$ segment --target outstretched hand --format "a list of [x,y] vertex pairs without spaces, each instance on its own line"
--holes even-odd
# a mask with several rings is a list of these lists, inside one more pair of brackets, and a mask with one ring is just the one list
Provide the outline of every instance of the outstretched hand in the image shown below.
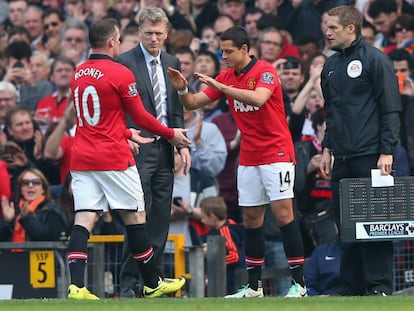
[[191,142],[185,135],[186,132],[188,132],[188,129],[174,128],[174,137],[169,140],[170,143],[174,145],[178,148],[182,148],[187,147],[191,144]]
[[205,84],[209,87],[216,90],[220,90],[220,87],[221,83],[217,81],[213,78],[207,75],[199,73],[200,72],[195,72],[194,74],[199,80],[201,82]]
[[184,76],[179,70],[169,67],[168,66],[167,72],[169,76],[171,82],[173,86],[176,90],[183,90],[187,87],[188,83],[188,82]]
[[153,139],[155,138],[143,137],[140,135],[141,131],[133,128],[129,128],[132,134],[132,136],[130,139],[134,142],[138,143],[139,144],[144,144],[151,143],[155,140]]

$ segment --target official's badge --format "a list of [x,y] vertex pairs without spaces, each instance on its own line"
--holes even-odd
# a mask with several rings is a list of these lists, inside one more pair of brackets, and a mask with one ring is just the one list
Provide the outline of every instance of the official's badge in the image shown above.
[[360,60],[353,60],[348,64],[347,69],[347,73],[350,78],[356,78],[360,76],[362,72],[362,64]]

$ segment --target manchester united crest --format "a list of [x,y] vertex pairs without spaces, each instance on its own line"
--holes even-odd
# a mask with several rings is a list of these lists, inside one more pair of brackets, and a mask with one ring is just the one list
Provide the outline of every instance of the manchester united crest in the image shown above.
[[256,80],[253,78],[249,78],[247,81],[247,88],[250,89],[254,89],[256,84]]

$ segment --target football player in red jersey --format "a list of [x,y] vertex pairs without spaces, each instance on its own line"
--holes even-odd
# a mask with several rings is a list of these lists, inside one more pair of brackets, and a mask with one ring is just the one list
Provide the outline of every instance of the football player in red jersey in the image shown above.
[[221,72],[215,79],[199,73],[195,73],[199,80],[208,86],[204,91],[194,94],[188,92],[187,81],[179,71],[170,68],[168,72],[174,86],[178,91],[182,103],[188,109],[196,109],[207,105],[223,96],[227,98],[230,110],[241,132],[240,162],[238,172],[239,205],[243,207],[243,216],[246,229],[246,238],[244,244],[248,274],[248,284],[233,295],[225,296],[229,298],[256,297],[263,297],[263,290],[261,284],[261,271],[264,260],[265,242],[263,223],[266,203],[270,203],[278,224],[282,232],[285,250],[292,275],[292,285],[286,297],[303,297],[307,295],[303,277],[304,249],[301,234],[294,217],[292,202],[293,194],[295,157],[292,139],[286,120],[280,81],[276,71],[271,64],[249,56],[250,40],[245,30],[237,26],[227,29],[220,37],[220,47],[228,69]]
[[130,250],[141,269],[144,282],[144,296],[152,298],[177,291],[185,284],[185,278],[162,280],[155,271],[153,261],[153,248],[149,242],[147,233],[143,191],[133,155],[128,144],[128,139],[138,143],[149,143],[154,139],[142,138],[136,129],[126,129],[126,111],[133,118],[134,122],[146,130],[166,139],[178,147],[186,147],[191,143],[184,135],[187,130],[166,128],[144,109],[136,88],[135,78],[131,71],[113,60],[119,54],[120,36],[118,21],[106,17],[92,24],[89,31],[89,37],[92,53],[87,61],[77,68],[72,77],[71,89],[76,115],[76,134],[73,142],[71,163],[72,185],[75,207],[75,222],[72,232],[67,256],[71,275],[68,298],[73,299],[99,299],[86,288],[84,282],[84,273],[87,260],[87,241],[93,229],[99,212],[107,211],[109,207],[114,210],[118,210],[125,224]]

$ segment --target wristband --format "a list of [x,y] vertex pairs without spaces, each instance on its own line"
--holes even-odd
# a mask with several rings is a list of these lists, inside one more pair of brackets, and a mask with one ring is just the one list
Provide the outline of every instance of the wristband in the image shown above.
[[186,88],[183,90],[177,90],[178,95],[182,96],[187,94],[188,92],[189,91],[187,85]]

